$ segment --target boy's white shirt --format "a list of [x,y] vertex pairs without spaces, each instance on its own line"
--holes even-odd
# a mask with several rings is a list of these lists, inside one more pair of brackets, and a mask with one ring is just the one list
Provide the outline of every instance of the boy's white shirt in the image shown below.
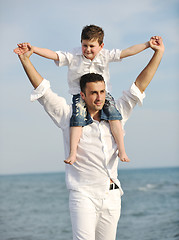
[[109,63],[112,62],[116,62],[121,61],[120,57],[121,53],[121,49],[115,49],[111,50],[103,49],[99,52],[93,60],[88,59],[83,56],[81,48],[77,48],[72,51],[73,52],[67,52],[59,51],[55,52],[57,53],[59,57],[59,61],[55,61],[55,64],[60,67],[61,66],[68,66],[68,77],[69,93],[73,95],[81,93],[80,92],[80,86],[79,82],[82,75],[89,73],[97,73],[103,76],[106,86],[106,90],[110,92],[110,84],[109,77],[110,79],[109,70]]

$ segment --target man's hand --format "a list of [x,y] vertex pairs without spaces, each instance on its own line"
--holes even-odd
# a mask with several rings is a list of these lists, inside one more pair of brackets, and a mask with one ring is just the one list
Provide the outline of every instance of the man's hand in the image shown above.
[[164,52],[164,46],[162,38],[159,36],[155,36],[151,37],[151,38],[149,42],[151,48],[155,51],[159,50],[163,52]]
[[23,43],[17,44],[18,47],[14,49],[14,52],[19,55],[19,56],[24,54],[30,50],[32,50],[32,45],[31,47],[30,43],[26,42],[28,43]]
[[26,59],[24,58],[28,58],[33,54],[33,50],[30,44],[28,43],[20,43],[22,44],[18,44],[17,43],[18,47],[14,49],[14,53],[18,54],[19,58],[22,60]]
[[33,50],[32,47],[29,47],[28,43],[21,43],[23,44],[18,44],[18,48],[14,49],[14,51],[18,56],[27,75],[31,83],[35,89],[40,85],[43,80],[43,78],[36,70],[31,62],[29,58],[33,54]]

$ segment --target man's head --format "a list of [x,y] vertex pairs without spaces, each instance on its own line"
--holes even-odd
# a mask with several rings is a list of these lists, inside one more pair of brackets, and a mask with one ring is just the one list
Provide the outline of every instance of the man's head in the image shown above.
[[90,73],[83,75],[80,80],[81,94],[82,99],[84,100],[87,106],[89,112],[92,116],[94,114],[103,108],[105,101],[105,83],[103,78],[101,75],[93,73]]
[[97,26],[93,25],[88,25],[90,26],[85,26],[82,31],[81,36],[82,52],[84,56],[88,59],[93,60],[94,58],[100,51],[103,47],[104,45],[103,41],[104,37],[104,33],[103,29]]

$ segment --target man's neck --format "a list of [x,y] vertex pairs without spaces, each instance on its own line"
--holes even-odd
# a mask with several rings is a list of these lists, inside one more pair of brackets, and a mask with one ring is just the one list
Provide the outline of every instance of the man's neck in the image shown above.
[[91,116],[94,120],[99,121],[100,121],[100,111],[98,111],[94,113],[90,113]]

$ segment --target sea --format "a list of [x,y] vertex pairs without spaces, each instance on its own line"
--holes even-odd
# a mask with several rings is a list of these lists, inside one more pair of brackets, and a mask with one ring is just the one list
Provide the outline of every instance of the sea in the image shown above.
[[[65,183],[65,172],[57,173],[32,174],[10,175],[0,175],[0,240],[72,240],[72,233],[68,205],[68,192]],[[179,167],[174,168],[138,169],[119,170],[119,178],[121,182],[124,193],[122,197],[122,210],[117,232],[116,240],[179,240]]]

